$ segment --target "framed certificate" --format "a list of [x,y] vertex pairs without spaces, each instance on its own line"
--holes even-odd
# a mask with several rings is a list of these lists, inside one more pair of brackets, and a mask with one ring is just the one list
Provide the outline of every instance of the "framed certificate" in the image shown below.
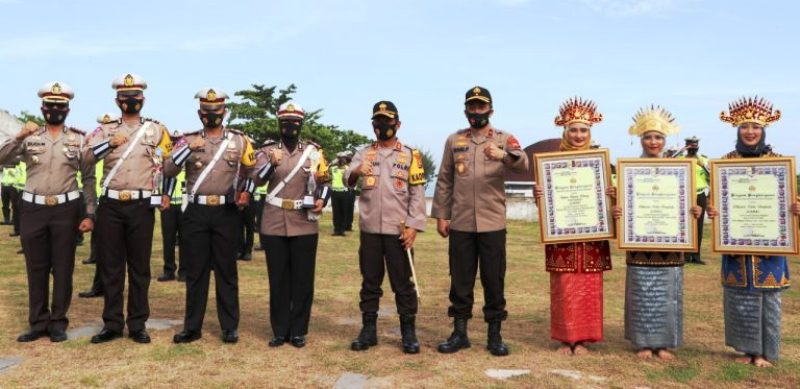
[[539,214],[541,238],[543,243],[551,243],[613,239],[615,232],[609,203],[605,192],[611,181],[608,153],[608,149],[595,149],[586,151],[543,153],[534,154],[536,183],[542,187],[544,194],[539,203]]
[[617,194],[618,205],[622,210],[622,215],[617,223],[617,240],[619,248],[625,250],[660,251],[696,251],[698,246],[697,239],[697,222],[690,212],[695,202],[695,161],[690,159],[643,158],[641,159],[618,159],[617,168],[618,189]]
[[798,226],[796,218],[789,210],[796,198],[795,157],[771,157],[760,158],[712,160],[710,165],[711,169],[711,204],[720,212],[713,222],[713,251],[721,253],[753,254],[758,255],[798,255]]

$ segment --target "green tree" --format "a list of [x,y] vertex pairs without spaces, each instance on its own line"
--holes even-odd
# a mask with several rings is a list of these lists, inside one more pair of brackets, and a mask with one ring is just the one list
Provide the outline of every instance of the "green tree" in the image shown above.
[[[276,114],[281,104],[291,100],[297,89],[295,85],[291,84],[284,89],[278,89],[277,86],[267,87],[257,84],[253,84],[251,89],[237,91],[234,95],[241,98],[241,102],[233,102],[228,104],[229,116],[227,126],[241,130],[252,137],[258,146],[268,139],[278,140],[280,136]],[[321,145],[324,150],[328,160],[332,160],[338,152],[345,150],[353,150],[358,146],[369,142],[369,138],[349,130],[344,130],[335,125],[320,123],[322,109],[310,110],[306,109],[306,116],[301,134],[302,138],[310,140]]]
[[18,116],[17,114],[17,119],[18,119],[24,123],[26,123],[30,121],[35,123],[40,126],[46,125],[44,120],[41,116],[29,113],[28,111],[22,111]]

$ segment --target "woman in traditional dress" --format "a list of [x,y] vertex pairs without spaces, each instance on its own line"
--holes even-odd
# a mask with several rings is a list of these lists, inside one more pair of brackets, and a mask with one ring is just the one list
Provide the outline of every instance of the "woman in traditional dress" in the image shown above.
[[[723,288],[723,301],[726,344],[745,355],[735,358],[737,362],[752,364],[759,367],[773,367],[771,361],[775,361],[779,358],[780,344],[781,301],[782,290],[788,288],[790,283],[787,258],[782,256],[749,255],[751,254],[723,254],[721,277]],[[765,142],[765,127],[779,119],[781,115],[779,110],[773,111],[772,104],[761,98],[744,98],[729,104],[729,112],[722,112],[720,116],[722,121],[730,123],[737,128],[738,134],[736,149],[723,156],[722,159],[743,158],[779,157]],[[800,214],[800,204],[795,200],[789,209],[796,215]],[[710,205],[707,212],[712,219],[718,216],[718,210]]]
[[[680,252],[627,251],[626,255],[625,322],[625,338],[633,343],[637,350],[637,356],[642,359],[649,359],[655,356],[664,360],[674,359],[674,355],[668,350],[681,346],[683,338],[683,267],[684,261]],[[634,123],[629,130],[629,134],[641,137],[642,158],[662,158],[667,135],[678,134],[680,129],[669,112],[662,107],[652,107],[640,109],[634,117]],[[691,212],[696,219],[701,215],[702,208],[693,205]],[[622,210],[615,206],[614,215],[617,220],[622,214]]]
[[[569,355],[581,355],[590,352],[584,344],[601,341],[603,337],[603,272],[611,269],[611,259],[608,240],[583,242],[570,242],[545,245],[546,269],[550,274],[551,308],[551,338],[561,343],[558,352]],[[574,97],[562,104],[559,115],[555,120],[555,124],[564,128],[560,147],[561,151],[589,150],[591,146],[591,126],[603,120],[592,101]],[[539,185],[534,189],[537,201],[543,196],[543,189]],[[616,192],[612,186],[608,186],[607,195],[615,198]]]

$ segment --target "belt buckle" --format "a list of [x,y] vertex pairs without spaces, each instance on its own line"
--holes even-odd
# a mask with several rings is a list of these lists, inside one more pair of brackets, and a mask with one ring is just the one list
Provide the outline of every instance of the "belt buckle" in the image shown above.
[[205,197],[207,197],[207,202],[206,200],[207,205],[216,206],[220,204],[220,196],[216,195],[209,195]]
[[48,206],[54,206],[58,204],[58,200],[56,196],[52,195],[47,195],[49,196],[45,196],[45,204]]
[[289,210],[294,210],[295,206],[294,207],[295,201],[291,199],[282,199],[281,206],[282,209]]
[[119,193],[119,200],[122,201],[127,201],[131,200],[132,195],[130,191],[125,190],[120,192]]

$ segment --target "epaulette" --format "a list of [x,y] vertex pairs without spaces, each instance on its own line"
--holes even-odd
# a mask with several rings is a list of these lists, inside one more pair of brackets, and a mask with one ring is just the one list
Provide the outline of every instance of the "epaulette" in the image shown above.
[[467,133],[471,130],[469,128],[465,128],[465,129],[458,130],[456,133],[460,135],[463,134]]
[[277,141],[270,139],[266,139],[262,145],[262,147],[264,147],[274,145],[278,143]]
[[243,135],[246,135],[240,130],[232,128],[227,128],[226,126],[226,130],[231,132],[232,133],[245,136]]
[[311,145],[318,149],[321,149],[321,146],[318,144],[312,141],[308,140],[306,140],[305,143],[308,143],[306,144]]
[[194,130],[196,131],[187,132],[183,132],[182,137],[184,137],[190,135],[198,135],[203,131],[201,130]]
[[161,125],[164,125],[159,122],[160,121],[151,118],[143,117],[142,116],[142,120],[144,121],[148,121]]
[[67,130],[82,135],[86,135],[86,132],[82,130],[72,127],[67,127]]

